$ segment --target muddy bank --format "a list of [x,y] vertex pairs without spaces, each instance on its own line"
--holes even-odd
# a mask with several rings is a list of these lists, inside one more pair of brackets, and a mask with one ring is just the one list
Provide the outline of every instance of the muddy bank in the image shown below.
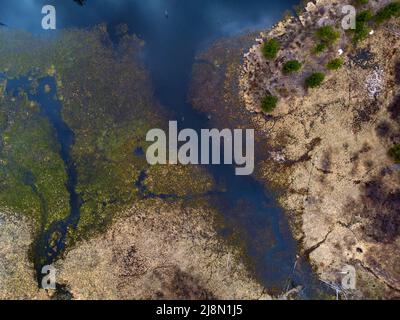
[[33,225],[31,221],[22,216],[8,212],[0,212],[0,299],[47,299],[48,297],[46,293],[38,288],[33,267],[29,259],[28,254],[31,248],[32,242],[32,233]]
[[117,222],[103,235],[84,242],[78,247],[70,251],[63,261],[58,262],[59,276],[58,281],[66,287],[75,299],[268,299],[265,289],[257,283],[248,272],[240,252],[237,248],[230,246],[215,232],[218,216],[213,208],[208,206],[206,200],[199,203],[173,202],[167,203],[157,198],[138,203],[126,213],[125,217]]

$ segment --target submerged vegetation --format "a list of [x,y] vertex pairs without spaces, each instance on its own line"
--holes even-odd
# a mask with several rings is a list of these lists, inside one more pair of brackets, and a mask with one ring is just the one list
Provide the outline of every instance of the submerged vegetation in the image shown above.
[[26,93],[21,92],[18,97],[3,96],[0,101],[0,206],[4,206],[30,216],[39,225],[43,228],[47,228],[50,224],[66,217],[69,211],[69,196],[65,186],[67,179],[63,162],[59,155],[59,146],[55,143],[53,130],[45,118],[41,116],[37,105],[27,100]]
[[[61,31],[58,36],[44,38],[21,31],[0,30],[0,74],[4,74],[4,83],[0,80],[0,207],[28,214],[36,224],[39,233],[47,229],[54,222],[62,220],[70,215],[69,193],[66,187],[68,173],[60,154],[60,148],[54,129],[42,112],[41,105],[29,100],[27,94],[20,92],[18,97],[10,96],[4,89],[8,79],[23,77],[29,78],[31,94],[35,94],[37,83],[46,76],[54,77],[57,87],[56,92],[45,92],[62,102],[62,119],[74,133],[74,143],[71,147],[70,155],[77,172],[76,192],[81,200],[79,222],[76,229],[70,229],[68,233],[69,243],[82,238],[86,238],[102,230],[119,214],[141,199],[140,189],[135,183],[142,172],[150,170],[150,177],[157,181],[156,171],[150,169],[144,156],[134,152],[137,148],[145,150],[147,145],[145,138],[148,130],[155,127],[162,127],[162,113],[154,99],[148,74],[135,58],[141,49],[142,41],[126,33],[120,35],[119,43],[115,46],[110,42],[106,26],[99,26],[91,30],[77,30]],[[177,185],[188,193],[195,187],[193,181],[183,178],[178,181],[167,179],[170,185],[167,189],[174,190]],[[181,169],[169,165],[162,173],[166,177]],[[193,174],[187,170],[182,174],[187,177]]]

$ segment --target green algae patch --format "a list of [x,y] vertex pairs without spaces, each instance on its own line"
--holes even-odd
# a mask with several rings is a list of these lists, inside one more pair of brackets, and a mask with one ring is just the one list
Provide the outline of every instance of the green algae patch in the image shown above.
[[68,193],[65,187],[66,175],[63,162],[59,155],[59,146],[55,143],[53,130],[48,122],[39,112],[37,105],[28,100],[25,94],[15,98],[3,97],[0,102],[0,207],[6,207],[12,210],[23,213],[33,218],[37,225],[46,228],[55,221],[65,218],[69,213]]
[[[33,84],[46,76],[54,77],[58,88],[54,98],[62,102],[62,118],[73,132],[75,141],[70,151],[77,173],[76,193],[81,197],[81,217],[76,230],[70,230],[71,238],[84,238],[101,229],[110,221],[116,213],[123,210],[137,199],[138,191],[134,184],[142,170],[147,170],[146,158],[134,156],[134,148],[146,146],[145,138],[147,130],[159,126],[160,120],[156,115],[161,113],[152,97],[152,90],[147,72],[136,62],[135,58],[143,44],[139,39],[126,33],[121,35],[119,43],[116,47],[110,42],[105,25],[89,30],[76,29],[61,31],[52,36],[35,36],[24,31],[0,30],[0,69],[5,78],[12,79],[27,77]],[[31,216],[38,226],[45,228],[54,221],[65,219],[69,214],[69,196],[65,186],[67,179],[65,165],[59,155],[59,146],[53,129],[45,117],[40,115],[40,106],[35,105],[36,111],[31,110],[31,103],[25,99],[8,97],[14,100],[14,110],[3,98],[0,116],[1,130],[1,173],[0,205]],[[53,94],[48,86],[43,89],[48,94]],[[3,94],[5,86],[2,81],[0,88]],[[47,217],[43,221],[44,211]]]
[[196,197],[207,194],[209,192],[213,191],[214,182],[211,176],[206,173],[205,169],[193,166],[173,165],[165,166],[161,165],[152,166],[148,172],[144,183],[147,190],[156,196],[159,195],[164,195],[174,197],[188,197],[192,196]]
[[[144,155],[135,154],[135,149],[146,150],[148,143],[144,140],[149,129],[165,127],[167,122],[163,110],[155,100],[148,73],[137,60],[144,44],[141,40],[125,31],[119,34],[119,39],[112,44],[106,26],[101,25],[91,29],[74,29],[58,31],[50,36],[35,36],[24,31],[0,29],[0,73],[7,79],[28,78],[34,92],[42,78],[51,77],[56,81],[56,91],[46,85],[43,92],[54,96],[62,105],[61,118],[73,133],[75,141],[68,150],[76,172],[75,192],[79,197],[79,220],[75,228],[68,228],[67,242],[69,246],[81,239],[85,239],[105,230],[109,224],[143,197],[142,190],[136,183],[144,171],[147,176],[145,188],[152,193],[169,193],[180,196],[203,194],[211,189],[212,181],[202,170],[178,166],[150,167]],[[0,189],[0,207],[7,207],[33,217],[38,227],[47,228],[52,222],[66,219],[70,213],[69,195],[66,186],[68,180],[67,171],[59,153],[60,149],[54,130],[48,120],[40,114],[41,106],[16,98],[14,107],[24,110],[36,109],[36,118],[29,117],[9,128],[1,131],[2,143],[1,174],[4,178]],[[11,109],[2,108],[0,114],[0,124],[9,122]],[[4,93],[6,82],[0,81],[0,93]],[[19,161],[17,167],[9,165],[11,159]],[[11,151],[6,155],[4,145]],[[30,155],[22,159],[24,152]],[[43,222],[44,210],[47,217]],[[196,179],[189,179],[193,173]]]

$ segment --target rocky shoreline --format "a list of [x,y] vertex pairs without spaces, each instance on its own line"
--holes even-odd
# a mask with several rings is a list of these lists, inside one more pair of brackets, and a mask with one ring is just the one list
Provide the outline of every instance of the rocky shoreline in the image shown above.
[[[213,125],[220,128],[230,126],[256,129],[256,175],[270,193],[271,188],[279,194],[279,201],[287,212],[294,235],[301,247],[301,251],[310,261],[321,281],[341,290],[342,269],[349,265],[356,269],[356,290],[342,291],[341,298],[398,298],[400,286],[399,249],[399,168],[387,154],[390,147],[399,142],[399,84],[398,65],[399,61],[400,27],[397,18],[384,23],[355,46],[350,40],[353,33],[341,30],[339,40],[322,54],[314,57],[310,52],[315,43],[315,32],[322,25],[330,23],[338,27],[343,16],[337,12],[346,1],[318,1],[309,3],[298,17],[287,17],[269,31],[220,40],[198,55],[198,62],[194,67],[189,100],[197,109],[210,113]],[[275,60],[266,61],[261,52],[262,43],[276,36],[282,45]],[[325,80],[319,89],[304,88],[304,78],[316,70],[325,72]],[[266,93],[279,95],[279,101],[273,113],[261,112],[261,100]],[[286,59],[297,59],[304,64],[299,74],[283,75],[281,71]],[[342,69],[335,71],[326,70],[326,62],[339,56],[343,61]],[[359,9],[376,11],[391,1],[380,1]]]
[[[311,57],[310,52],[315,31],[322,25],[340,25],[340,6],[347,3],[343,1],[316,1],[308,4],[306,11],[298,18],[290,18],[278,24],[269,33],[262,33],[258,42],[244,56],[243,71],[240,78],[241,96],[246,107],[253,115],[253,124],[269,136],[264,148],[270,152],[270,157],[261,162],[261,178],[272,183],[283,191],[280,197],[281,204],[288,210],[296,238],[301,242],[303,251],[310,259],[321,279],[332,284],[341,285],[341,269],[347,265],[355,266],[357,274],[357,290],[350,292],[353,297],[374,298],[398,298],[400,294],[400,263],[399,210],[400,206],[399,169],[388,155],[388,151],[392,145],[399,142],[399,105],[396,97],[399,91],[399,83],[396,68],[400,59],[400,38],[397,32],[400,26],[398,19],[394,18],[381,25],[363,41],[355,46],[349,38],[349,34],[341,30],[339,39],[333,47],[318,57]],[[324,63],[340,54],[344,62],[342,69],[335,72],[327,72],[325,82],[318,89],[308,89],[303,86],[305,76],[314,71],[326,70]],[[282,47],[275,60],[267,62],[261,52],[262,43],[272,37],[280,40]],[[280,70],[287,59],[296,59],[306,64],[301,72],[292,77],[283,75]],[[280,102],[272,113],[265,115],[261,113],[261,99],[266,94],[280,95]],[[368,8],[375,12],[389,1],[379,1]]]

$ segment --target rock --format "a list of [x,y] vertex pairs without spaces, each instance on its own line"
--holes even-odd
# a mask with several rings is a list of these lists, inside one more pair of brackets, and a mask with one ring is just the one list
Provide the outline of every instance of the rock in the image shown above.
[[306,6],[305,10],[310,13],[315,13],[317,10],[317,6],[312,2],[308,2]]

